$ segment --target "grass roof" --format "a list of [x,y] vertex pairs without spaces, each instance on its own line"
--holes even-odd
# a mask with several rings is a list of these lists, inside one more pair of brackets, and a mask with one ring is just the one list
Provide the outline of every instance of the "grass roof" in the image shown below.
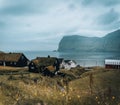
[[54,64],[56,60],[56,58],[54,57],[49,58],[45,57],[40,57],[31,61],[34,62],[36,65],[41,66],[49,66]]
[[22,55],[22,53],[0,53],[0,61],[10,61],[17,62],[20,58]]

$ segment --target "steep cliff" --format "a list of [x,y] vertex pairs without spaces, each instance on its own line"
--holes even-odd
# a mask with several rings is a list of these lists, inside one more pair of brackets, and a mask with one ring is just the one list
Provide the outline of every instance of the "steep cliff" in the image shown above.
[[58,51],[62,52],[67,51],[120,51],[120,30],[118,30],[113,32],[112,32],[101,38],[97,37],[87,37],[76,35],[68,36],[64,36],[60,42],[59,44]]

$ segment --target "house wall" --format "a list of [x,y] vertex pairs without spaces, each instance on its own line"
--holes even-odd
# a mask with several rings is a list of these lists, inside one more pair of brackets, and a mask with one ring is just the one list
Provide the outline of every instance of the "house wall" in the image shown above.
[[20,67],[28,66],[27,65],[27,63],[25,61],[21,62],[22,61],[18,62],[13,62],[9,61],[11,62],[2,62],[0,65],[5,66]]
[[64,65],[65,69],[66,69],[70,70],[71,68],[71,66],[67,64]]
[[22,67],[29,65],[28,64],[28,59],[23,55],[22,55],[17,63],[17,66]]
[[71,62],[71,68],[75,68],[77,65],[73,62]]
[[120,69],[120,65],[113,65],[107,64],[106,63],[105,68],[110,69]]
[[75,68],[77,65],[72,61],[71,61],[67,63],[63,61],[60,66],[63,70],[64,69],[70,70],[71,68]]
[[0,65],[3,66],[3,61],[0,61]]
[[32,62],[30,62],[29,67],[29,71],[32,72],[38,72],[36,65]]
[[25,59],[23,60],[19,60],[16,65],[16,66],[21,67],[27,66],[28,62],[27,64],[28,61]]
[[16,62],[5,62],[5,66],[11,66],[16,67]]
[[110,69],[120,69],[120,60],[110,59],[106,59],[105,62],[105,68]]

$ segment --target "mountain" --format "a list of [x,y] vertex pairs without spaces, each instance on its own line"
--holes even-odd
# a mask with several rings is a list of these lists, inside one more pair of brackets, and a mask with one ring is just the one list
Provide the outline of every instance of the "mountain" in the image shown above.
[[66,36],[63,37],[59,44],[58,49],[59,52],[72,51],[111,51],[120,52],[120,30],[118,30],[113,32],[112,32],[108,34],[103,37],[99,38],[100,37],[86,37],[78,35]]

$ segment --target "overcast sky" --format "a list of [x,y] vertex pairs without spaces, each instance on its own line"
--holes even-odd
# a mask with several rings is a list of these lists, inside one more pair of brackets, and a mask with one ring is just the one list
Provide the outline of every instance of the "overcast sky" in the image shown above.
[[58,45],[59,42],[64,35],[75,35],[92,36],[96,36],[101,37],[112,31],[119,29],[120,25],[120,0],[0,0],[0,50],[7,51],[7,50],[11,51],[20,50],[53,50],[57,49]]

